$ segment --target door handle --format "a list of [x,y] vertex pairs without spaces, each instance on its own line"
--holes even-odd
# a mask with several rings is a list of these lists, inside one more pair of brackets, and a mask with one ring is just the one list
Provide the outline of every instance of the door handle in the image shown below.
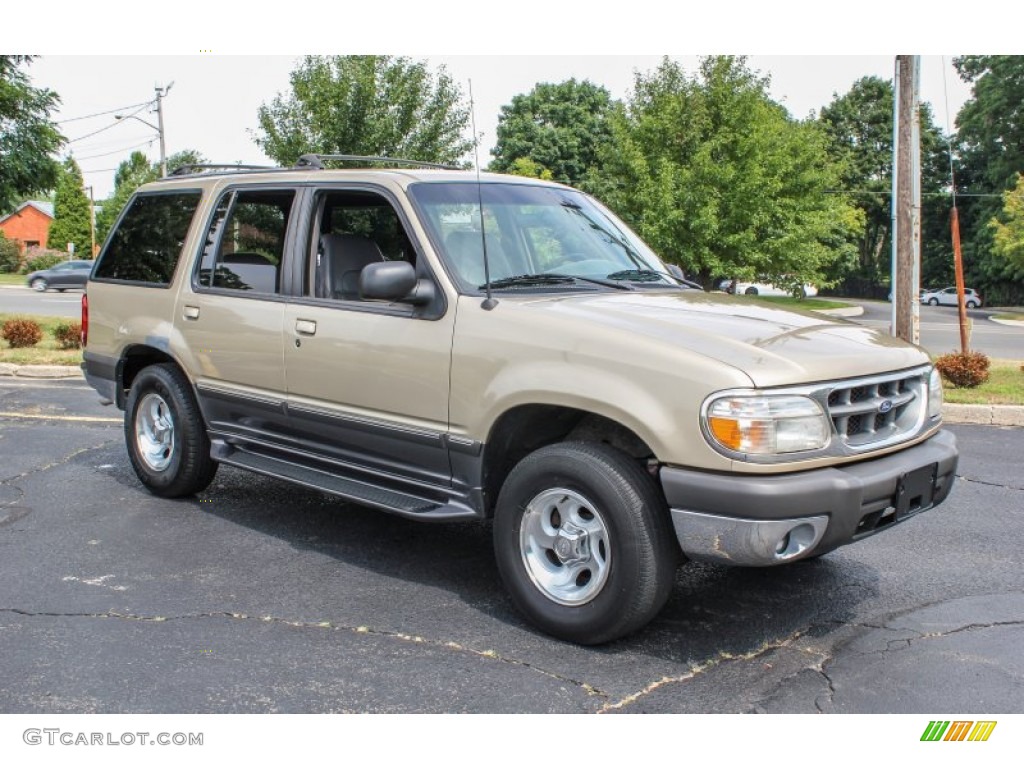
[[184,320],[198,320],[200,316],[200,308],[196,306],[185,305],[183,311]]
[[295,331],[299,334],[309,336],[315,335],[316,331],[316,322],[311,320],[296,319]]

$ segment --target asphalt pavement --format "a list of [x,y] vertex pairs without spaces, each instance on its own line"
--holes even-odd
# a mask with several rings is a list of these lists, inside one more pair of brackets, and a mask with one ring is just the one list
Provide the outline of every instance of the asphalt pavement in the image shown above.
[[1024,643],[1024,570],[1019,566],[1024,487],[1018,476],[1024,429],[955,426],[962,452],[960,476],[948,502],[891,530],[813,561],[765,571],[690,564],[680,569],[671,599],[662,614],[643,632],[604,647],[585,648],[551,639],[529,627],[515,611],[499,583],[487,524],[420,524],[340,502],[328,496],[223,467],[204,498],[171,501],[155,498],[141,487],[128,465],[118,411],[100,406],[83,382],[0,382],[0,712],[738,712],[983,713],[1024,711],[1024,671],[1019,651]]

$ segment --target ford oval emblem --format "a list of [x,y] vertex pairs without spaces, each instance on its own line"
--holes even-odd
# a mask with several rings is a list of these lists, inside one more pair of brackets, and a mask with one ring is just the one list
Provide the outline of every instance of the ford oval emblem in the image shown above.
[[891,400],[885,400],[878,406],[878,412],[881,414],[885,414],[892,410],[893,404]]

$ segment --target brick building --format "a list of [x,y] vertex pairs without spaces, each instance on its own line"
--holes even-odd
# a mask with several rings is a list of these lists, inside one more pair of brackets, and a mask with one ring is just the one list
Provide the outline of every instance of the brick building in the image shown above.
[[34,247],[47,247],[47,241],[48,229],[54,218],[53,204],[49,202],[29,201],[24,203],[13,212],[0,218],[0,229],[7,238],[19,241],[23,248]]

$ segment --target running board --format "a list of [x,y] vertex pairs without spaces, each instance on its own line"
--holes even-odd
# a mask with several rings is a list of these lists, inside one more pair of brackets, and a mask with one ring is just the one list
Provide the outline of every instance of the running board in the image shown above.
[[374,484],[344,477],[334,473],[266,455],[239,449],[219,441],[214,441],[212,456],[218,462],[298,484],[335,495],[350,501],[413,519],[441,522],[479,519],[479,515],[466,505],[451,501],[445,503],[413,495]]

